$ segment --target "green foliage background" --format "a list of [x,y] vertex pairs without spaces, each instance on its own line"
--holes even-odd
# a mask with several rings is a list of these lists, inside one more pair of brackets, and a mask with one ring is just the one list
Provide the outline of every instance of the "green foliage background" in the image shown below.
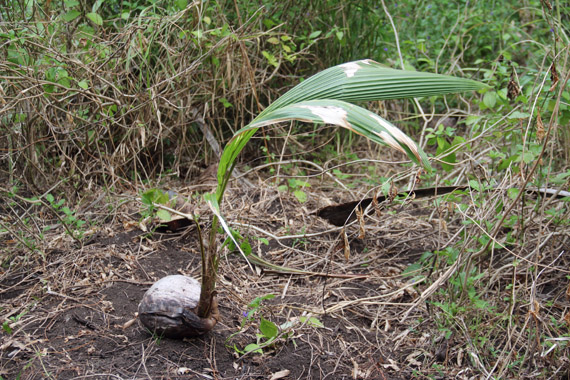
[[[510,2],[484,1],[403,1],[384,4],[374,1],[312,1],[308,2],[236,1],[62,1],[11,0],[2,7],[0,29],[0,80],[3,103],[1,115],[2,147],[8,154],[2,164],[13,182],[20,174],[37,188],[46,189],[57,179],[65,178],[77,188],[92,180],[103,184],[141,182],[170,172],[188,179],[200,165],[213,159],[200,126],[204,119],[218,141],[223,142],[284,91],[315,72],[339,63],[368,57],[388,66],[448,74],[481,80],[494,88],[486,93],[441,99],[420,99],[420,103],[400,102],[389,119],[406,119],[399,125],[420,141],[434,147],[433,154],[440,154],[480,132],[482,119],[474,119],[477,108],[491,124],[515,109],[520,113],[510,114],[512,127],[495,130],[496,136],[510,143],[494,152],[502,169],[519,160],[531,162],[538,148],[526,142],[515,124],[536,114],[529,111],[535,98],[542,118],[547,120],[555,106],[556,90],[548,91],[553,82],[547,78],[551,64],[558,60],[561,69],[568,40],[568,6],[557,2],[553,11],[540,1]],[[469,116],[462,120],[467,128],[421,130],[422,120],[413,117],[419,104],[435,115],[454,109]],[[565,126],[570,119],[568,91],[563,91],[558,123]],[[507,84],[512,77],[522,88],[522,94],[511,102],[507,97]],[[561,147],[568,147],[568,130],[556,134]],[[567,159],[568,148],[562,148]]]

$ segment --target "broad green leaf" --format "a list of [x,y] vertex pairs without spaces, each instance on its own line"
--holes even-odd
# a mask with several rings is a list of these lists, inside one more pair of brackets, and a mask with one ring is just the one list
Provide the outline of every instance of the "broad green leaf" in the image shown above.
[[155,200],[156,196],[156,189],[153,188],[146,191],[141,194],[141,200],[143,204],[148,205],[152,205],[152,202]]
[[226,109],[227,108],[233,107],[233,104],[229,102],[226,98],[223,97],[218,100],[223,104],[223,105]]
[[301,180],[296,178],[292,178],[288,180],[289,184],[290,187],[294,188],[311,187],[310,183],[306,181]]
[[563,172],[558,174],[553,178],[549,179],[550,182],[554,184],[559,184],[557,185],[564,184],[570,177],[570,171],[566,171],[568,172]]
[[[299,120],[340,125],[363,135],[376,142],[386,144],[403,151],[416,163],[422,163],[427,170],[431,168],[425,154],[401,131],[375,114],[345,102],[367,101],[416,97],[426,97],[450,93],[477,90],[488,86],[472,80],[437,74],[391,69],[371,60],[361,60],[338,65],[323,71],[300,83],[270,105],[253,120],[248,126],[237,132],[233,139],[227,144],[223,152],[218,170],[218,178],[217,199],[221,201],[226,185],[238,155],[259,127],[287,120]],[[261,52],[268,60],[276,59],[266,52]],[[278,64],[274,61],[269,63]]]
[[179,10],[183,10],[187,7],[188,3],[188,1],[186,0],[176,0],[176,5]]
[[100,26],[103,24],[103,20],[101,16],[99,14],[92,12],[91,13],[87,13],[86,16],[89,19],[95,24],[99,26]]
[[496,92],[490,91],[486,93],[485,94],[483,98],[483,102],[487,108],[492,108],[494,107],[496,103],[496,99],[497,95]]
[[489,88],[484,84],[471,80],[444,75],[412,71],[406,71],[388,68],[372,60],[362,60],[341,64],[325,70],[305,80],[282,96],[264,110],[262,114],[285,105],[313,99],[335,99],[349,102],[420,97],[426,97]]
[[522,156],[522,159],[525,164],[529,164],[531,163],[535,160],[535,156],[534,152],[529,151],[525,151]]
[[320,31],[316,31],[312,32],[309,36],[309,39],[314,39],[318,37],[322,32],[322,31],[318,30]]
[[49,94],[53,93],[55,90],[55,86],[52,84],[44,84],[44,91],[48,93]]
[[248,256],[252,253],[252,251],[251,245],[248,240],[246,239],[241,243],[240,247],[247,257]]
[[482,191],[481,187],[478,181],[474,180],[470,180],[469,182],[469,186],[473,189],[479,192]]
[[307,320],[307,324],[311,325],[315,327],[323,328],[324,326],[324,325],[318,318],[314,317],[312,317],[308,318],[308,321],[306,316],[302,316],[298,318],[303,323],[305,323]]
[[508,119],[525,119],[529,117],[531,115],[525,112],[515,111],[508,116]]
[[156,214],[161,221],[163,221],[167,222],[171,220],[171,216],[169,212],[165,210],[161,209],[158,209],[160,210],[157,210]]
[[300,203],[304,203],[307,201],[307,197],[306,193],[300,190],[294,190],[293,194],[294,194],[297,199]]
[[275,56],[272,54],[266,51],[262,51],[262,54],[267,60],[270,65],[277,67],[279,66],[279,64]]
[[9,322],[7,321],[6,321],[2,324],[2,328],[8,335],[12,334],[13,329],[10,326]]
[[438,146],[436,152],[436,154],[441,161],[442,168],[448,172],[452,170],[454,166],[453,165],[456,161],[456,156],[455,152],[451,153],[446,153],[456,144],[451,144],[443,137],[437,137],[437,142]]
[[403,273],[402,271],[402,276],[407,277],[413,276],[417,276],[421,271],[423,267],[423,265],[419,262],[415,262],[404,269]]
[[58,79],[57,83],[62,85],[63,86],[67,88],[71,88],[71,82],[69,78],[67,77],[63,77],[59,79]]
[[70,11],[63,15],[62,17],[64,21],[69,22],[73,20],[79,16],[80,14],[80,12],[76,10],[70,10]]
[[92,7],[92,12],[94,13],[98,11],[105,0],[96,0]]
[[277,24],[272,20],[268,18],[269,19],[264,19],[263,22],[264,26],[268,29],[270,29]]
[[276,325],[272,322],[267,320],[262,317],[261,316],[261,320],[259,328],[263,335],[267,338],[272,338],[276,337],[278,333],[278,329]]
[[155,203],[166,205],[169,203],[170,197],[168,193],[166,192],[162,192],[161,190],[157,189],[156,188],[157,193],[157,197],[155,201]]
[[244,353],[253,352],[260,354],[264,353],[263,352],[259,345],[254,343],[247,345],[244,349]]
[[[426,155],[411,139],[395,126],[374,113],[353,104],[338,100],[326,99],[328,100],[311,100],[288,105],[274,110],[268,113],[263,113],[247,126],[237,132],[233,140],[228,143],[227,149],[233,144],[238,149],[248,141],[251,136],[250,130],[256,131],[260,127],[290,120],[296,120],[308,122],[330,124],[340,126],[350,130],[380,144],[387,145],[404,153],[413,161],[426,167],[431,168]],[[231,151],[235,154],[240,152]]]
[[470,115],[464,120],[465,124],[469,126],[470,125],[476,124],[478,122],[484,117],[475,115]]
[[8,61],[15,63],[19,65],[27,65],[31,63],[30,57],[28,53],[23,49],[17,46],[8,46],[7,51],[7,57]]
[[87,89],[89,86],[87,81],[86,80],[82,80],[77,83],[79,87],[83,89]]

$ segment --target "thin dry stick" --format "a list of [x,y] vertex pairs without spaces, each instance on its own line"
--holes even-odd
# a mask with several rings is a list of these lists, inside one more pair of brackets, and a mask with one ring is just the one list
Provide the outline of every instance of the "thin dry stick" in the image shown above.
[[[413,283],[410,283],[389,293],[368,297],[356,299],[354,300],[344,301],[337,303],[333,306],[325,310],[325,314],[326,314],[345,309],[346,307],[368,303],[371,303],[368,301],[375,301],[371,304],[378,304],[377,300],[391,297],[400,293],[405,289],[412,288],[417,285],[425,281],[425,279],[421,279]],[[407,303],[383,303],[394,305],[394,304],[401,305],[412,306],[415,304]]]
[[329,177],[345,190],[350,191],[350,189],[334,176],[330,172],[334,168],[325,169],[319,165],[312,161],[296,159],[290,160],[282,160],[277,162],[273,162],[261,165],[251,169],[241,175],[244,176],[251,172],[260,170],[267,167],[276,166],[279,168],[283,165],[293,164],[304,164],[312,166],[321,172],[314,174],[309,174],[301,177],[306,178],[320,176],[325,174]]

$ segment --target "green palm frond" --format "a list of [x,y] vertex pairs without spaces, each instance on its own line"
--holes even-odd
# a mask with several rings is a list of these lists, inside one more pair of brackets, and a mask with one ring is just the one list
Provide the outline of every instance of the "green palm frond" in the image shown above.
[[370,59],[350,62],[335,66],[318,73],[296,86],[278,99],[264,110],[260,115],[296,102],[317,99],[336,99],[351,102],[423,97],[476,90],[487,87],[485,84],[472,80],[445,75],[421,72],[399,70],[386,67]]
[[444,75],[391,69],[371,60],[360,60],[339,65],[325,70],[300,83],[269,106],[254,119],[250,124],[238,131],[223,151],[218,170],[218,187],[216,193],[217,198],[220,203],[237,157],[258,128],[284,121],[295,120],[318,123],[334,124],[349,129],[378,143],[388,145],[405,153],[414,162],[423,166],[426,170],[431,171],[431,167],[426,154],[405,134],[399,129],[379,116],[349,102],[371,101],[375,100],[422,97],[477,90],[488,86],[476,81]]
[[430,165],[426,155],[413,141],[398,128],[376,114],[356,105],[342,101],[326,99],[328,100],[312,100],[300,102],[276,109],[271,112],[257,118],[238,133],[283,121],[296,120],[307,122],[331,124],[346,128],[375,142],[386,145],[403,152],[415,162],[426,167]]

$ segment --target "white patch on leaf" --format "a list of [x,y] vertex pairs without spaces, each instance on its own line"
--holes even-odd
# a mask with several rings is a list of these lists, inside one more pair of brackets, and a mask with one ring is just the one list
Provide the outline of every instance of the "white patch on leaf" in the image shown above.
[[358,70],[361,69],[359,62],[363,62],[361,61],[356,61],[354,62],[350,62],[339,65],[344,71],[347,77],[353,77]]
[[381,131],[380,133],[376,133],[384,142],[393,148],[398,150],[404,153],[406,153],[406,152],[394,138],[389,134],[385,131]]
[[357,71],[362,68],[359,64],[365,64],[369,65],[374,62],[370,59],[365,59],[363,60],[355,61],[346,63],[339,65],[344,71],[347,77],[351,77],[354,76]]
[[347,111],[339,107],[331,106],[298,106],[301,108],[309,109],[313,114],[321,118],[324,123],[329,124],[338,125],[350,129],[350,125],[347,120]]
[[383,119],[373,113],[368,114],[377,121],[387,132],[383,131],[378,134],[386,143],[394,148],[406,153],[400,144],[403,144],[409,147],[410,149],[419,160],[420,158],[419,153],[416,144],[410,138],[399,129],[389,123]]

